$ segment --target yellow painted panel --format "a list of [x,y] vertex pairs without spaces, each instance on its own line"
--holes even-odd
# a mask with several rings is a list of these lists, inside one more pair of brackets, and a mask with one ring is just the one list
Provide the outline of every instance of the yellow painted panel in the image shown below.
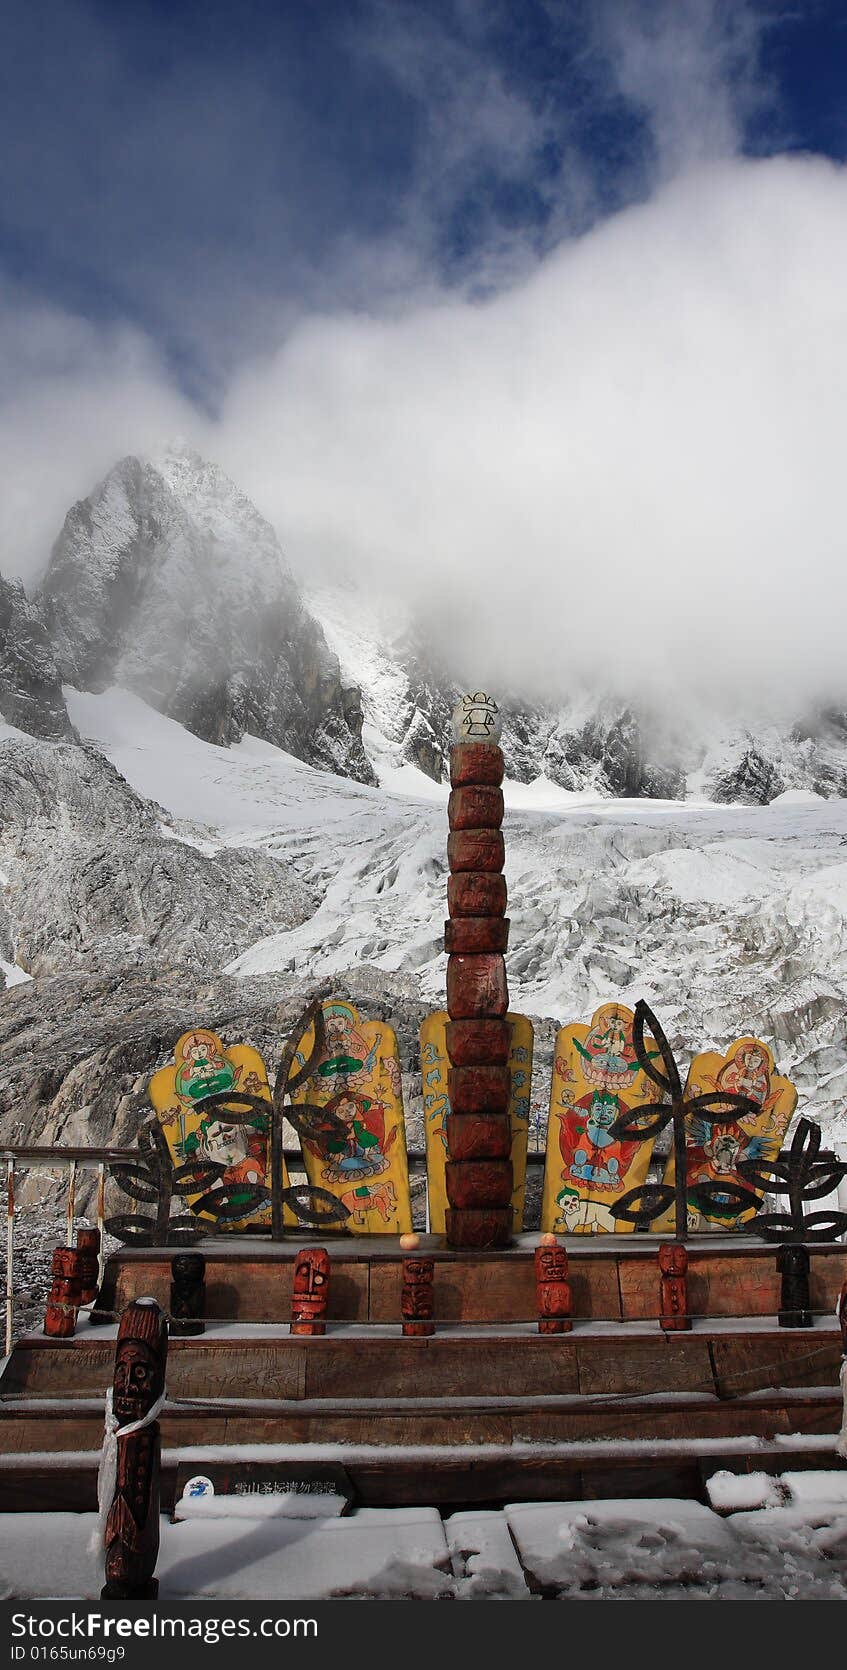
[[[430,1231],[439,1234],[445,1233],[447,1144],[445,1121],[449,1108],[447,1089],[449,1061],[446,1046],[447,1011],[438,1011],[427,1017],[419,1030],[424,1111]],[[511,1013],[507,1016],[511,1029],[511,1044],[508,1064],[512,1075],[509,1112],[512,1132],[511,1160],[513,1172],[512,1200],[515,1232],[522,1230],[526,1185],[526,1166],[531,1092],[534,1036],[532,1024],[528,1017]]]
[[[174,1050],[174,1064],[158,1071],[150,1079],[147,1092],[163,1131],[175,1167],[193,1159],[213,1160],[228,1166],[221,1181],[229,1187],[241,1182],[270,1184],[270,1111],[271,1095],[265,1065],[259,1053],[247,1045],[224,1047],[220,1038],[208,1029],[196,1028],[180,1037]],[[224,1107],[202,1115],[194,1106],[200,1097],[230,1090],[255,1096],[269,1103],[269,1114],[244,1125],[227,1124]],[[221,1233],[237,1233],[252,1225],[271,1226],[271,1207],[269,1202],[243,1218],[218,1225]],[[289,1208],[284,1208],[284,1222],[292,1227],[297,1220]],[[283,1161],[282,1188],[288,1188],[288,1175]],[[200,1197],[200,1193],[184,1198],[190,1207]],[[211,1215],[205,1211],[197,1215],[209,1221]]]
[[[308,1080],[292,1095],[292,1102],[325,1108],[345,1122],[348,1133],[345,1141],[319,1134],[301,1141],[309,1184],[328,1190],[350,1210],[347,1226],[356,1234],[403,1233],[412,1229],[411,1204],[399,1058],[395,1032],[384,1022],[362,1021],[356,1009],[344,1000],[332,998],[322,1004],[327,1036],[326,1048]],[[310,1025],[295,1055],[293,1072],[306,1063],[314,1045],[314,1028]]]
[[632,1037],[633,1011],[611,1002],[596,1011],[589,1025],[571,1024],[560,1029],[556,1042],[548,1125],[541,1227],[544,1232],[565,1233],[629,1232],[634,1226],[614,1219],[609,1209],[622,1195],[646,1181],[653,1141],[621,1142],[609,1138],[609,1127],[621,1114],[659,1099],[658,1089],[637,1066]]
[[[737,1162],[747,1159],[774,1160],[778,1154],[797,1104],[797,1091],[790,1081],[776,1073],[774,1057],[767,1045],[749,1035],[735,1041],[724,1056],[717,1052],[704,1052],[692,1060],[684,1093],[691,1096],[725,1090],[749,1096],[762,1111],[721,1126],[711,1122],[711,1110],[686,1117],[686,1185],[723,1180],[750,1188],[736,1172]],[[726,1232],[744,1227],[756,1215],[753,1209],[725,1219],[716,1212],[702,1213],[691,1204],[686,1208],[689,1232]],[[673,1184],[675,1177],[675,1160],[671,1149],[663,1181]],[[673,1227],[673,1209],[653,1226],[659,1233]]]

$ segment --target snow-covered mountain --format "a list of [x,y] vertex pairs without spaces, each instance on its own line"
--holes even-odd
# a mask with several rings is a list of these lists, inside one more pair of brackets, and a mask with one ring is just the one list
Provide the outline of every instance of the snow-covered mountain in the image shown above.
[[[58,682],[95,693],[113,685],[128,688],[205,740],[227,746],[248,733],[309,762],[363,782],[402,788],[410,768],[437,783],[446,781],[451,708],[469,673],[446,664],[434,629],[411,620],[399,599],[376,598],[351,584],[318,590],[291,575],[273,529],[218,467],[178,444],[149,459],[123,458],[96,489],[71,508],[55,543],[38,596],[28,601],[20,588],[0,583],[0,715],[39,736],[71,735]],[[765,805],[786,790],[803,789],[826,796],[847,794],[847,712],[836,701],[813,713],[747,711],[732,722],[682,702],[660,709],[633,694],[625,701],[600,687],[569,689],[544,705],[504,686],[496,691],[504,712],[503,746],[510,778],[519,783],[550,782],[570,791],[633,798],[697,798]]]
[[[751,711],[730,724],[715,711],[684,704],[670,712],[616,698],[601,689],[574,688],[566,699],[540,706],[507,689],[497,689],[503,713],[503,748],[509,777],[517,783],[548,782],[570,791],[629,798],[693,798],[763,806],[788,790],[807,790],[825,797],[847,795],[847,711],[835,705],[805,714]],[[464,687],[442,663],[437,645],[427,641],[399,603],[373,601],[350,586],[307,590],[307,601],[339,660],[343,676],[361,686],[364,744],[380,783],[401,788],[410,765],[439,782],[447,780],[452,706]]]
[[[0,985],[15,985],[0,998],[0,1139],[102,1140],[115,1107],[128,1138],[147,1072],[197,1015],[243,1036],[250,1014],[261,1018],[262,1047],[322,982],[345,988],[395,1020],[411,1080],[421,1007],[443,1002],[448,724],[456,683],[434,647],[401,611],[344,590],[303,593],[285,566],[275,534],[218,470],[179,448],[154,461],[125,460],[67,516],[37,598],[0,586]],[[534,1110],[543,1119],[553,1022],[586,1018],[601,1000],[648,998],[681,1053],[728,1042],[748,1029],[766,1038],[833,1140],[847,1135],[847,864],[847,719],[838,706],[805,718],[759,714],[727,731],[709,715],[657,716],[583,689],[546,711],[504,691],[511,1001],[542,1020]]]
[[39,596],[43,617],[63,680],[78,688],[97,691],[115,683],[129,688],[209,741],[228,745],[249,731],[304,759],[367,782],[374,779],[362,747],[358,689],[343,683],[336,659],[301,598],[271,527],[218,468],[185,448],[175,446],[152,461],[125,457],[90,495],[72,507],[54,546]]
[[[74,965],[80,1022],[86,1013],[88,982],[99,1005],[105,968],[116,993],[143,969],[151,979],[142,1024],[152,1040],[165,1037],[162,1009],[177,969],[194,968],[199,1007],[220,1001],[220,976],[302,996],[317,986],[363,991],[394,1014],[410,1062],[420,1004],[443,1004],[447,789],[408,766],[402,794],[341,779],[250,739],[228,749],[209,745],[128,693],[81,694],[67,689],[69,711],[85,746],[42,743],[17,748],[20,777],[16,828],[0,847],[10,944],[37,969],[55,1015],[58,981]],[[507,785],[506,845],[511,933],[507,965],[512,1004],[537,1017],[586,1018],[601,1001],[649,999],[683,1058],[698,1047],[725,1046],[749,1029],[766,1039],[802,1091],[801,1107],[823,1120],[833,1141],[847,1137],[847,862],[847,801],[790,792],[766,807],[630,800],[569,793],[549,784]],[[546,1113],[545,1049],[540,1049],[536,1094],[538,1116]],[[79,787],[67,781],[72,755],[86,771]],[[128,878],[98,891],[104,869]],[[103,800],[107,827],[97,829],[97,804]],[[0,1002],[29,1004],[21,989]],[[76,938],[71,925],[85,907]]]

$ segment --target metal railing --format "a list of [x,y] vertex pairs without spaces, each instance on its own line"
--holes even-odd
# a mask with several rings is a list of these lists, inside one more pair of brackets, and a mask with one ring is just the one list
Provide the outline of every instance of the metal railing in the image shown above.
[[17,1168],[45,1172],[63,1170],[67,1172],[66,1218],[67,1222],[67,1244],[72,1246],[76,1211],[76,1188],[78,1168],[96,1168],[98,1177],[96,1214],[101,1243],[99,1275],[102,1271],[102,1245],[105,1195],[106,1167],[112,1163],[131,1160],[135,1151],[129,1149],[73,1147],[22,1147],[0,1147],[0,1163],[5,1162],[7,1207],[5,1306],[5,1355],[9,1354],[12,1348],[14,1309],[14,1247],[16,1204],[15,1178]]

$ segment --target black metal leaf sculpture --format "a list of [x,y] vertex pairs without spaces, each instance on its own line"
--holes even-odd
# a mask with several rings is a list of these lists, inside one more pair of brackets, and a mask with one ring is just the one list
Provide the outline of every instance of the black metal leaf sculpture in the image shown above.
[[804,1216],[804,1204],[831,1194],[847,1173],[847,1164],[830,1151],[821,1149],[822,1134],[819,1126],[805,1117],[800,1117],[789,1149],[781,1151],[773,1161],[753,1159],[738,1162],[737,1171],[751,1184],[760,1191],[788,1195],[788,1213],[759,1214],[754,1225],[755,1232],[770,1241],[821,1242],[835,1239],[847,1230],[847,1213],[838,1211],[819,1212]]
[[[137,1213],[113,1214],[103,1226],[118,1239],[136,1247],[173,1245],[190,1246],[224,1226],[255,1214],[270,1201],[273,1238],[281,1239],[284,1232],[284,1211],[287,1206],[302,1227],[326,1229],[342,1227],[349,1216],[348,1209],[329,1191],[306,1183],[282,1189],[282,1119],[286,1116],[302,1139],[318,1134],[344,1135],[343,1123],[326,1110],[308,1104],[295,1107],[285,1104],[286,1089],[289,1093],[309,1078],[324,1049],[325,1031],[320,1000],[314,1000],[298,1018],[289,1034],[275,1084],[273,1101],[236,1091],[216,1092],[198,1099],[194,1106],[200,1114],[220,1110],[226,1125],[255,1124],[257,1117],[271,1124],[271,1183],[221,1183],[227,1167],[218,1161],[193,1158],[175,1168],[158,1119],[147,1119],[137,1133],[138,1158],[110,1166],[110,1173],[121,1189],[135,1201],[156,1206],[155,1217]],[[313,1021],[316,1039],[310,1057],[297,1074],[289,1076],[299,1041]],[[191,1197],[191,1212],[170,1216],[173,1197]]]
[[174,1168],[164,1136],[157,1120],[148,1120],[140,1127],[137,1138],[138,1160],[118,1163],[110,1167],[110,1173],[120,1188],[134,1200],[156,1205],[155,1216],[132,1213],[117,1214],[106,1219],[104,1226],[109,1233],[126,1244],[139,1247],[174,1245],[188,1246],[196,1244],[210,1229],[191,1212],[171,1216],[172,1198],[195,1193],[222,1170],[216,1163],[208,1162]]
[[[731,1124],[741,1115],[759,1112],[752,1099],[736,1092],[709,1092],[686,1098],[677,1064],[660,1023],[644,1000],[639,1000],[634,1011],[633,1046],[638,1066],[662,1093],[661,1099],[620,1115],[610,1128],[610,1135],[618,1141],[641,1141],[656,1137],[672,1123],[675,1170],[674,1184],[643,1184],[627,1192],[610,1209],[613,1217],[645,1229],[671,1207],[675,1206],[675,1238],[684,1240],[687,1228],[687,1204],[689,1199],[702,1211],[719,1210],[721,1215],[733,1217],[760,1204],[759,1196],[737,1185],[705,1182],[688,1189],[686,1171],[686,1120],[690,1115],[708,1112],[712,1124]],[[645,1045],[645,1030],[649,1030],[661,1061],[660,1066]]]

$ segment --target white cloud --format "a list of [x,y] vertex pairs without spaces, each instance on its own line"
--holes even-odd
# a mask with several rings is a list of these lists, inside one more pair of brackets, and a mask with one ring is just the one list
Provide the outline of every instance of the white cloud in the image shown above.
[[844,503],[843,415],[847,368],[843,274],[847,267],[847,172],[824,161],[796,158],[726,163],[688,173],[642,207],[631,208],[549,257],[527,281],[481,306],[446,298],[389,320],[352,316],[302,323],[279,354],[238,378],[224,407],[218,438],[220,458],[275,522],[297,567],[359,572],[369,588],[402,591],[425,606],[437,599],[450,650],[494,683],[505,673],[566,685],[577,671],[619,680],[783,690],[842,684]]
[[127,326],[95,327],[56,308],[33,304],[13,288],[0,286],[0,362],[5,374],[0,389],[0,573],[33,580],[45,566],[52,544],[72,503],[86,494],[122,454],[155,446],[162,437],[191,428],[199,443],[205,439],[203,423],[174,388],[155,349],[145,337]]
[[455,664],[483,681],[566,688],[580,675],[633,690],[637,684],[800,699],[822,687],[843,694],[845,491],[843,417],[847,348],[843,275],[847,267],[847,171],[824,161],[795,157],[759,162],[732,160],[694,170],[546,258],[529,277],[484,304],[429,291],[388,316],[341,314],[302,321],[284,343],[234,379],[215,424],[190,411],[147,342],[126,330],[99,332],[61,315],[29,312],[7,297],[19,342],[14,395],[0,411],[0,571],[35,573],[68,508],[121,455],[179,431],[221,462],[275,524],[296,569],[358,575],[371,593],[400,593],[434,618]]

